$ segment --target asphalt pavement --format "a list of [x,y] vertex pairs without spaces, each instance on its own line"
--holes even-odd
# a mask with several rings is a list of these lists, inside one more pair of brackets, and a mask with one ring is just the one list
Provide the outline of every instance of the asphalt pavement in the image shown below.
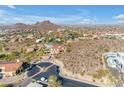
[[41,67],[47,67],[53,64],[48,62],[47,62],[44,62],[36,64],[39,65]]
[[27,71],[27,76],[30,77],[31,77],[40,71],[40,69],[36,66],[35,66],[31,68]]
[[[41,72],[41,73],[37,75],[32,78],[33,79],[37,81],[40,81],[41,77],[45,77],[47,80],[50,75],[56,75],[61,81],[62,79],[62,86],[65,87],[97,87],[97,86],[85,83],[84,83],[77,81],[65,78],[60,76],[59,73],[59,67],[55,65],[53,65],[53,66],[49,68],[46,72]],[[40,70],[40,69],[36,67],[38,66],[35,66],[30,70],[29,70],[27,74],[28,74],[29,78],[30,77],[39,72]],[[42,67],[47,67],[53,64],[51,63],[47,62],[44,62],[36,64]]]

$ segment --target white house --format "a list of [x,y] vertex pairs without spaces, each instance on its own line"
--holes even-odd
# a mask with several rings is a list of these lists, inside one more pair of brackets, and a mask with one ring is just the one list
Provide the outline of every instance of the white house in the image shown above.
[[112,68],[116,68],[119,72],[124,73],[124,53],[120,53],[119,51],[118,53],[112,52],[108,52],[110,53],[105,53],[104,56],[106,59],[107,65]]
[[36,43],[40,43],[44,41],[46,39],[43,37],[41,38],[36,40]]

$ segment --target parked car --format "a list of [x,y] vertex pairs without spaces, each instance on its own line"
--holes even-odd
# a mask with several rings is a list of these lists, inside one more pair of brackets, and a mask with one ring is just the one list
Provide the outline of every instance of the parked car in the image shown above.
[[41,77],[41,81],[45,82],[43,81],[45,81],[45,77]]
[[46,83],[48,81],[45,77],[41,77],[41,81]]

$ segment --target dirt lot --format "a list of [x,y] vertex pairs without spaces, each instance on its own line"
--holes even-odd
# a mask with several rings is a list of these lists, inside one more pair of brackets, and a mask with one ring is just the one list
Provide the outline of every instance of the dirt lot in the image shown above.
[[[64,66],[67,70],[72,72],[74,74],[80,74],[83,78],[86,75],[90,76],[91,78],[92,76],[92,81],[96,82],[96,79],[100,80],[100,82],[102,82],[106,81],[109,76],[110,81],[114,82],[113,81],[113,79],[112,81],[109,75],[108,77],[108,72],[106,68],[105,64],[102,59],[102,54],[105,52],[114,51],[112,52],[116,51],[115,52],[117,51],[124,52],[124,41],[120,40],[122,41],[116,40],[83,40],[79,42],[70,43],[68,49],[69,47],[69,51],[68,51],[65,53],[58,56],[59,60],[61,60],[63,62]],[[102,79],[103,78],[105,79]]]

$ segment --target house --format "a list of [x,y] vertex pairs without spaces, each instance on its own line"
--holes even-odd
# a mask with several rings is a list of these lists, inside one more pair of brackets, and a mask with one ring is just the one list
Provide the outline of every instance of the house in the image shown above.
[[41,43],[42,41],[42,39],[38,39],[37,38],[36,43]]
[[34,52],[38,49],[36,48],[30,47],[26,49],[26,53],[29,53]]
[[48,32],[48,34],[49,36],[52,32],[50,29]]
[[12,76],[16,75],[16,72],[20,67],[22,63],[18,62],[7,62],[5,63],[0,63],[0,74],[4,75],[2,76],[4,77],[8,76]]
[[64,45],[52,45],[51,49],[50,50],[51,54],[58,54],[65,51],[65,49],[66,49]]
[[109,67],[117,69],[119,72],[124,73],[124,53],[119,53],[121,52],[117,53],[107,53],[106,52],[105,57],[107,64]]
[[58,30],[55,34],[56,38],[60,38],[61,36],[61,34]]
[[49,49],[53,46],[50,44],[45,44],[43,45],[47,48],[45,49]]
[[26,37],[29,39],[31,39],[35,37],[31,34],[30,34]]
[[36,40],[36,43],[40,43],[44,41],[46,39],[43,37],[41,38]]

